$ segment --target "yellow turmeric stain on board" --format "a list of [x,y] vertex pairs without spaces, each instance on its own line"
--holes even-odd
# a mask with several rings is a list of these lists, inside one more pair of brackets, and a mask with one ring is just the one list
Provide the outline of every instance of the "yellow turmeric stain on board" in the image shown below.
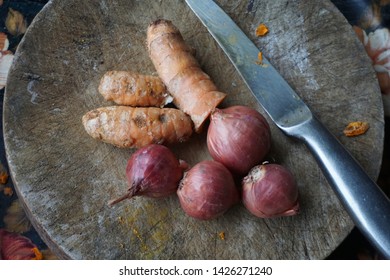
[[133,232],[136,237],[137,237],[141,244],[141,248],[144,252],[148,251],[148,247],[145,243],[142,237],[137,228],[133,228]]
[[170,232],[169,227],[167,222],[166,222],[168,217],[168,213],[167,209],[159,209],[161,210],[155,212],[155,215],[148,216],[147,220],[149,225],[151,225],[152,231],[150,232],[152,240],[158,245],[165,243],[169,240],[169,234]]
[[[141,207],[129,207],[125,208],[125,213],[117,218],[119,224],[123,226],[125,230],[132,232],[129,242],[131,248],[135,245],[139,248],[141,257],[145,259],[153,259],[160,256],[169,244],[170,237],[169,218],[169,213],[167,209],[162,207],[159,207],[153,202],[146,201]],[[124,241],[120,247],[124,249],[128,247]]]

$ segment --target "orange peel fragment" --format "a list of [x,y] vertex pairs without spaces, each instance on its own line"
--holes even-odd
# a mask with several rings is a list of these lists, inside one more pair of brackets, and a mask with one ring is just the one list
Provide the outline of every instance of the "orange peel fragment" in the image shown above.
[[345,127],[344,132],[343,130],[345,136],[350,137],[361,135],[365,133],[369,129],[369,125],[368,122],[358,121],[354,121],[356,122],[351,122]]
[[264,24],[262,22],[256,29],[255,33],[257,37],[265,36],[269,31],[268,27]]
[[220,240],[225,240],[225,232],[222,231],[218,233],[218,236]]

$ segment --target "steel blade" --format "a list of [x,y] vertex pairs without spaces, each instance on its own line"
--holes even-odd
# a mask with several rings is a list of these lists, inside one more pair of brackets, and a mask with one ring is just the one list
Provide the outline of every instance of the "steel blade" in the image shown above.
[[307,106],[265,57],[260,64],[258,59],[259,49],[224,11],[214,1],[185,0],[188,5],[203,23],[231,61],[245,82],[252,93],[272,119],[280,128],[284,129],[292,127],[308,120],[313,116]]

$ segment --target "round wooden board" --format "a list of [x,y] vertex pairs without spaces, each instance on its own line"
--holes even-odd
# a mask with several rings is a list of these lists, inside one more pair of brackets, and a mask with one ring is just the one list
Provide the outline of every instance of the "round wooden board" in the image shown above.
[[[19,47],[9,77],[4,104],[4,135],[7,155],[11,172],[19,197],[38,232],[58,257],[76,259],[323,259],[337,247],[353,228],[353,224],[328,185],[311,155],[303,144],[282,134],[270,121],[274,146],[267,159],[284,165],[292,171],[298,181],[302,211],[298,216],[269,219],[259,219],[248,213],[241,203],[221,217],[210,221],[199,221],[185,215],[175,195],[165,199],[151,199],[138,197],[109,208],[106,203],[126,190],[125,166],[132,150],[120,149],[93,139],[85,132],[81,122],[82,115],[91,109],[112,104],[103,100],[96,89],[100,79],[107,70],[129,70],[145,74],[155,74],[145,46],[146,30],[149,23],[159,18],[170,19],[181,31],[186,41],[197,50],[196,55],[204,70],[228,96],[222,106],[239,104],[251,106],[263,112],[225,56],[205,29],[182,0],[171,1],[87,0],[52,0],[40,13],[30,27]],[[375,76],[369,60],[346,20],[329,1],[268,1],[264,0],[236,1],[218,1],[301,96],[318,116],[362,164],[372,178],[376,178],[379,172],[383,148],[384,124],[382,100]],[[205,143],[205,132],[193,137],[189,142],[171,147],[177,156],[191,164],[210,158]],[[342,132],[348,121],[368,121],[371,127],[365,135],[354,138],[346,138]],[[264,22],[271,30],[265,37],[255,38],[255,27]],[[218,235],[222,232],[226,235],[223,241]]]

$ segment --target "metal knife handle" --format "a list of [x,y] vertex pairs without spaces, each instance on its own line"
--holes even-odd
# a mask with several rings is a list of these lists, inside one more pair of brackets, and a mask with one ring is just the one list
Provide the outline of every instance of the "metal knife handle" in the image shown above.
[[301,139],[306,144],[313,154],[316,159],[326,178],[332,187],[356,225],[371,243],[382,253],[385,258],[390,259],[390,202],[388,198],[351,155],[342,145],[314,116],[310,121],[305,122],[297,127],[289,129],[283,129],[286,133]]

